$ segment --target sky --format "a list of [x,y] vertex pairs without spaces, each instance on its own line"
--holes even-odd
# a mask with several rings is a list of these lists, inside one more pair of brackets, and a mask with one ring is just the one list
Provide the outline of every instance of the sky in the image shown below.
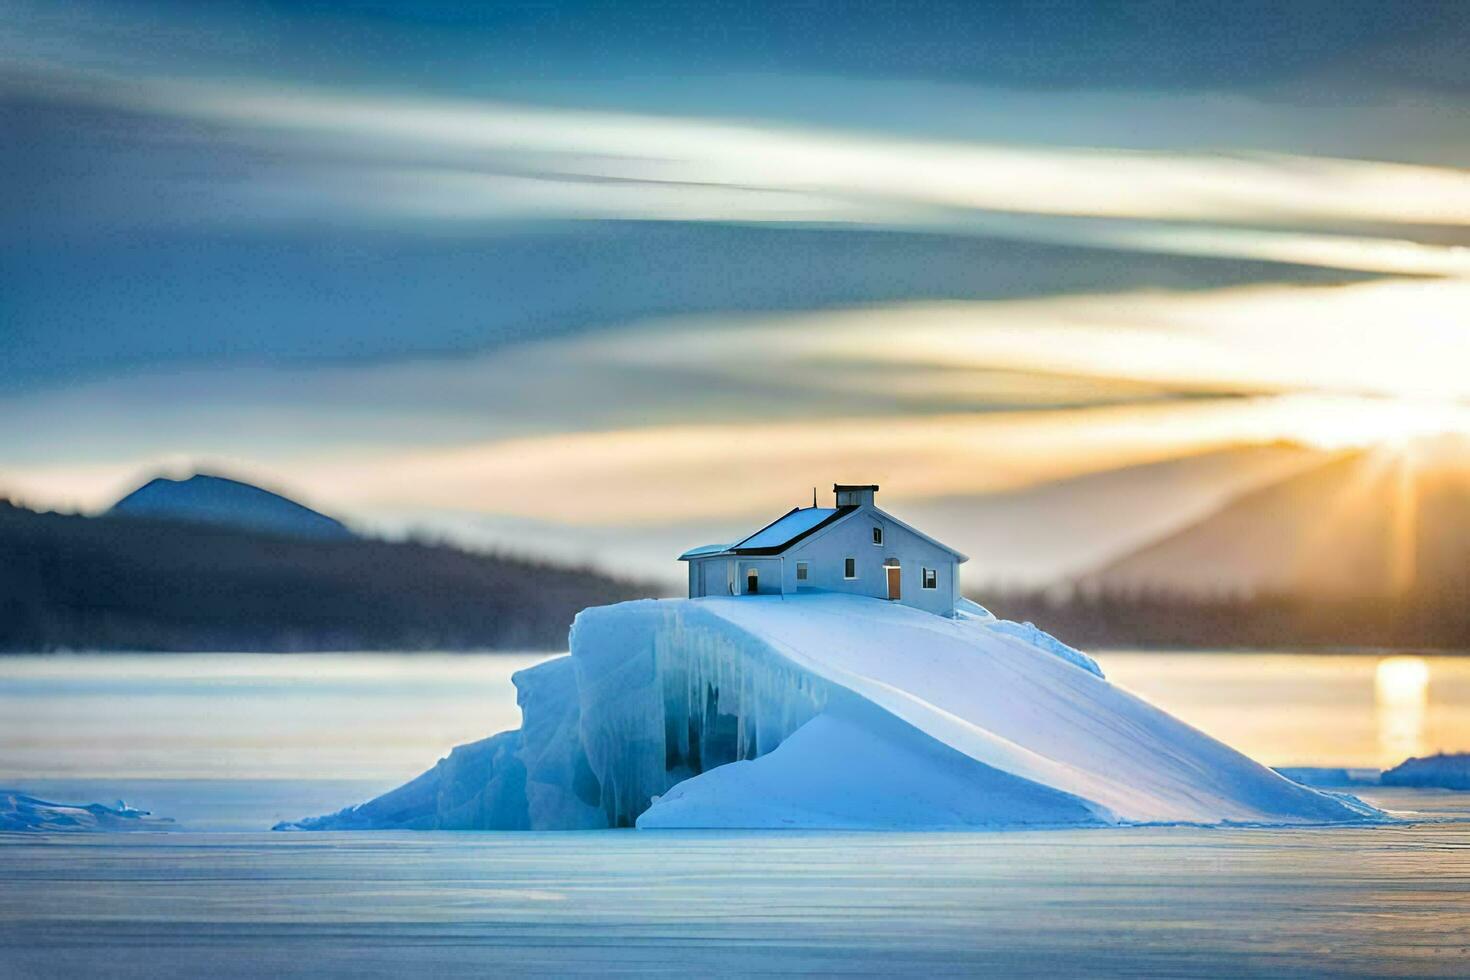
[[684,547],[739,536],[834,482],[882,483],[881,503],[953,538],[978,579],[1039,580],[1086,565],[1330,453],[1470,426],[1470,16],[1459,3],[793,3],[103,3],[0,1],[0,440],[0,490],[35,506],[96,511],[154,473],[210,469],[253,478],[374,529],[426,528],[456,538],[673,578]]

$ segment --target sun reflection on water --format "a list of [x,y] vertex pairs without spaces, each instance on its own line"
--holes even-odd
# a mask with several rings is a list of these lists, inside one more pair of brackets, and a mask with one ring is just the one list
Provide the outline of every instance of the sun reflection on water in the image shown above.
[[1424,754],[1424,739],[1429,690],[1430,670],[1428,663],[1421,656],[1389,656],[1378,662],[1375,673],[1375,711],[1377,722],[1380,764],[1385,768],[1394,766],[1408,757]]

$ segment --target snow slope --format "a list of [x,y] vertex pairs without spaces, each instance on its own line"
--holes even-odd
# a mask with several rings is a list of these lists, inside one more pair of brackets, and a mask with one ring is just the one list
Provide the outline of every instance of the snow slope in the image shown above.
[[1098,813],[1084,800],[984,765],[931,738],[859,698],[829,706],[765,757],[722,765],[674,786],[637,819],[638,828],[791,828],[814,829],[1042,827],[1098,824]]
[[441,800],[476,800],[479,827],[544,829],[603,827],[890,828],[1031,827],[1159,823],[1328,823],[1382,818],[1368,806],[1294,783],[1106,681],[1091,659],[1031,625],[1003,622],[969,602],[953,620],[865,596],[816,594],[637,601],[584,610],[573,624],[570,655],[515,675],[524,719],[513,754],[477,752],[471,765],[441,766],[397,791],[341,814],[291,825],[303,829],[464,826],[464,810],[447,822]]

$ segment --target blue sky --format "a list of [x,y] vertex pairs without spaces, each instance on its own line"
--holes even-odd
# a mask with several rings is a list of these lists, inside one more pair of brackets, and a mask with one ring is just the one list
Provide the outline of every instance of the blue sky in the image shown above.
[[[1293,439],[1318,450],[1466,424],[1470,246],[1470,74],[1463,65],[1470,19],[1458,3],[758,4],[0,3],[0,411],[0,488],[42,505],[97,508],[154,469],[212,465],[255,476],[367,520],[479,526],[490,539],[602,559],[624,525],[672,536],[724,533],[823,482],[882,478],[909,507],[949,506],[1101,473]],[[609,487],[607,508],[585,504],[588,483]]]

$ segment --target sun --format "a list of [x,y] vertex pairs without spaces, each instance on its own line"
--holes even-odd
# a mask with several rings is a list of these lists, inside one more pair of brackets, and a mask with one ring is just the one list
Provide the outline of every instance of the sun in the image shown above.
[[1327,450],[1379,447],[1407,451],[1428,437],[1456,434],[1470,436],[1470,405],[1454,401],[1405,397],[1379,397],[1308,395],[1294,395],[1281,398],[1283,434],[1316,448]]

